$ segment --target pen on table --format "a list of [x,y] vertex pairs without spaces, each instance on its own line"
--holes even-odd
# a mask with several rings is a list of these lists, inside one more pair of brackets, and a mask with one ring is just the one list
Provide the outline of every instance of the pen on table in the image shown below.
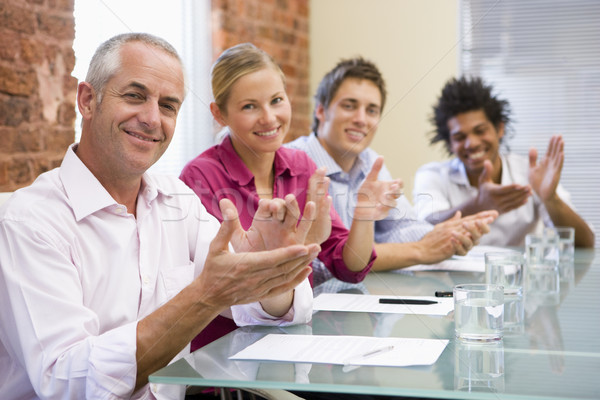
[[391,298],[380,298],[379,301],[380,304],[394,304],[417,305],[425,305],[438,304],[438,301],[428,300],[407,299]]
[[361,365],[357,365],[361,361],[380,354],[390,351],[394,349],[394,345],[389,345],[381,348],[375,349],[360,355],[355,356],[348,360],[344,362],[343,372],[348,372],[358,368]]
[[451,291],[436,291],[435,293],[435,297],[453,297],[453,292]]

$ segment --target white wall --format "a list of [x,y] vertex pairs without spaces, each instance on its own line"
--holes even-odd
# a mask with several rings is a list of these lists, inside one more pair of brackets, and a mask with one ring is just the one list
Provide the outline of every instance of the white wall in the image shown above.
[[433,128],[428,119],[431,114],[431,109],[445,81],[457,74],[458,28],[458,0],[311,0],[310,8],[310,90],[313,95],[322,76],[341,59],[361,55],[377,64],[385,78],[388,90],[388,97],[381,122],[372,147],[384,156],[392,175],[404,179],[406,196],[412,201],[412,190],[414,174],[419,166],[429,161],[442,159],[447,156],[440,146],[430,147],[428,134]]

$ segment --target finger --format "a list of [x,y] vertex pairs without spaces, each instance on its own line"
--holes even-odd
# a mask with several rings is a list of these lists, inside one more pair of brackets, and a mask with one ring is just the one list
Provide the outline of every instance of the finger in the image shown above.
[[308,184],[307,201],[316,201],[318,183],[324,179],[325,173],[325,167],[320,167],[310,176]]
[[308,277],[312,271],[312,268],[308,266],[304,266],[296,275],[287,276],[280,278],[275,278],[265,283],[266,289],[266,294],[260,298],[267,298],[282,294],[294,289]]
[[257,211],[255,212],[254,219],[263,221],[266,220],[270,220],[272,217],[272,213],[270,209],[271,201],[267,199],[260,199],[258,205]]
[[284,200],[285,204],[286,211],[285,218],[283,222],[285,228],[291,230],[295,230],[296,227],[300,218],[299,205],[296,198],[293,194],[286,195]]
[[534,168],[537,164],[537,159],[538,155],[537,153],[537,149],[533,148],[532,147],[529,151],[529,166],[530,168]]
[[283,222],[285,219],[287,211],[286,203],[284,199],[277,198],[271,199],[269,208],[271,213],[276,221]]
[[230,199],[222,198],[219,203],[220,210],[223,218],[223,221],[215,237],[211,242],[209,248],[209,252],[214,253],[228,251],[230,241],[235,231],[242,230],[237,211]]
[[455,251],[457,255],[466,255],[468,251],[473,247],[473,243],[471,239],[467,235],[458,233],[453,231],[452,236],[455,246]]
[[316,205],[312,200],[306,203],[302,217],[298,225],[297,230],[299,237],[304,240],[308,234],[312,225],[316,218],[317,209],[316,211]]
[[374,163],[372,167],[365,180],[367,181],[371,181],[373,182],[378,180],[378,176],[380,171],[383,166],[383,156],[378,156]]

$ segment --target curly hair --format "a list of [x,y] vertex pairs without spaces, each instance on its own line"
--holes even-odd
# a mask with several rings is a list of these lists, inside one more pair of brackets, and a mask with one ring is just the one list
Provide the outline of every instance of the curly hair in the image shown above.
[[341,60],[335,67],[324,76],[320,83],[314,96],[315,102],[315,111],[313,115],[312,131],[316,134],[319,126],[319,121],[316,116],[316,110],[317,106],[322,105],[325,109],[329,106],[331,101],[344,80],[351,78],[372,81],[381,93],[381,110],[383,110],[387,94],[384,80],[382,75],[375,64],[361,57]]
[[450,146],[450,134],[447,123],[452,118],[459,114],[471,111],[481,110],[485,113],[486,118],[498,129],[501,123],[507,128],[510,122],[510,106],[507,100],[497,98],[492,92],[493,90],[492,85],[486,85],[482,79],[478,77],[461,77],[457,79],[454,78],[447,82],[443,88],[437,103],[433,108],[433,115],[430,120],[436,128],[430,141],[430,145],[440,141],[445,143],[447,152],[451,153]]

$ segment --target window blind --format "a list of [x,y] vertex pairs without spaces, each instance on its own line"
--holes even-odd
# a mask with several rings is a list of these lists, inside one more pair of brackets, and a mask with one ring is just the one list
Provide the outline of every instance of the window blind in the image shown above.
[[481,76],[486,82],[493,85],[498,95],[508,100],[512,108],[513,130],[504,142],[512,152],[527,155],[530,146],[537,148],[539,157],[545,153],[550,136],[557,133],[562,134],[565,141],[565,160],[560,183],[570,192],[573,204],[582,217],[594,226],[596,233],[596,248],[600,243],[600,174],[598,170],[600,165],[600,3],[596,0],[527,0],[460,0],[459,12],[461,43],[459,54],[459,67],[461,74]]

